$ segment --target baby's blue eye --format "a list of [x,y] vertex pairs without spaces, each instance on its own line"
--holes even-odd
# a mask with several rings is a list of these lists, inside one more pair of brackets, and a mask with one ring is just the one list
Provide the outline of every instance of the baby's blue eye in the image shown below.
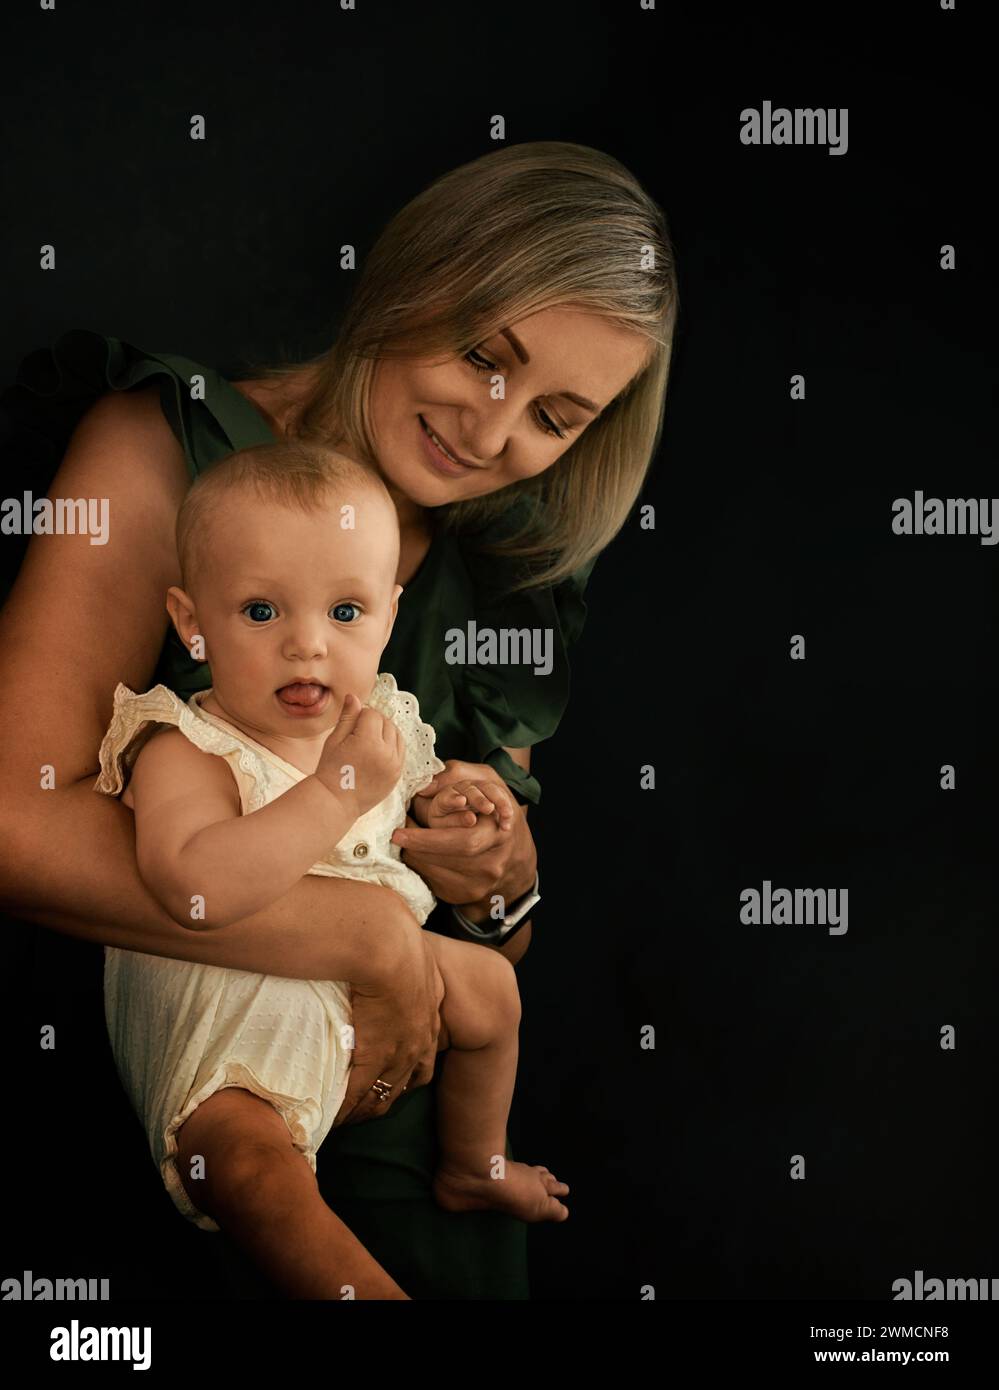
[[248,615],[253,622],[264,622],[268,621],[273,617],[274,609],[272,605],[263,601],[254,601],[247,605],[242,611]]
[[330,610],[335,620],[339,622],[345,622],[349,623],[353,620],[348,616],[351,611],[359,613],[357,605],[352,603],[342,603],[336,605]]

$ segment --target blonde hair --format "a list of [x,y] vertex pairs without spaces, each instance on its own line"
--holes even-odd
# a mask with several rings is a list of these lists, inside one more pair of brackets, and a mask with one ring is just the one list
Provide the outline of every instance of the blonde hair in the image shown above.
[[260,376],[272,382],[307,367],[316,377],[289,428],[292,436],[344,442],[349,452],[378,466],[368,422],[371,382],[380,357],[457,357],[523,317],[551,308],[576,308],[602,317],[649,340],[648,363],[548,470],[487,495],[434,509],[441,530],[480,530],[522,504],[527,524],[480,548],[483,552],[526,562],[520,579],[507,592],[557,583],[588,563],[618,534],[639,496],[661,436],[678,301],[674,254],[663,212],[624,165],[605,153],[579,144],[543,141],[515,145],[487,154],[441,176],[391,219],[368,254],[333,347],[307,362],[260,368]]
[[362,488],[375,488],[396,512],[383,480],[375,468],[318,443],[292,439],[252,447],[230,454],[195,479],[177,513],[175,535],[183,588],[188,592],[203,567],[210,540],[211,518],[236,491],[248,492],[262,502],[311,512]]

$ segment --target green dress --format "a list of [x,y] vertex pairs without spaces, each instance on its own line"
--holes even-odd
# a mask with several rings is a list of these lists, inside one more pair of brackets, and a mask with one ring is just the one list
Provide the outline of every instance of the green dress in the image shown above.
[[[419,698],[421,716],[435,728],[438,756],[490,764],[523,802],[539,803],[539,780],[515,764],[502,748],[530,746],[550,737],[557,728],[570,693],[567,651],[587,616],[583,593],[593,562],[561,585],[504,598],[499,591],[508,562],[476,553],[475,538],[439,532],[401,597],[395,627],[379,666]],[[324,1198],[412,1298],[527,1299],[526,1224],[496,1212],[448,1213],[436,1206],[430,1187],[436,1152],[434,1109],[436,1081],[405,1095],[381,1118],[333,1131],[318,1153],[319,1182]],[[76,422],[99,395],[157,381],[165,416],[183,447],[192,479],[234,450],[274,441],[263,415],[217,371],[177,355],[147,353],[119,340],[85,330],[75,330],[22,360],[15,383],[0,396],[4,433],[3,454],[17,469],[5,482],[38,498],[46,493]],[[553,635],[553,669],[537,677],[530,666],[451,666],[442,659],[446,630],[474,620],[478,628],[550,628]],[[194,662],[171,627],[149,685],[162,682],[184,698],[212,683],[207,664]],[[442,904],[428,920],[427,928],[447,931],[447,906]],[[191,398],[191,377],[204,377],[204,400]],[[530,1084],[528,1067],[518,1084]]]

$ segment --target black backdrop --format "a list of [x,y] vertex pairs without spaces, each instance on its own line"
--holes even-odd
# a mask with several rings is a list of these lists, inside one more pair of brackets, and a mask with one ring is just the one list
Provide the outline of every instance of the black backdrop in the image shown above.
[[[983,18],[974,6],[640,7],[638,2],[377,5],[133,4],[101,2],[8,18],[3,378],[27,351],[81,326],[222,367],[320,350],[351,285],[334,252],[344,240],[366,248],[388,215],[436,175],[489,149],[488,117],[504,112],[509,142],[556,137],[594,145],[622,158],[666,209],[679,258],[682,310],[662,448],[643,500],[656,506],[654,532],[632,519],[595,567],[568,713],[555,739],[534,752],[545,796],[533,818],[546,894],[523,966],[522,1065],[510,1128],[517,1155],[547,1164],[572,1185],[570,1221],[530,1232],[534,1298],[633,1301],[650,1284],[659,1299],[887,1299],[900,1276],[997,1277],[994,1110],[996,926],[996,550],[972,537],[898,537],[890,526],[896,496],[990,497],[995,488],[995,282],[991,193],[995,128]],[[4,1270],[75,1270],[86,1253],[136,1294],[211,1298],[240,1292],[242,1274],[174,1215],[117,1086],[102,1031],[99,949],[8,922],[3,1017],[7,1071]],[[849,152],[741,145],[739,111],[762,104],[849,109]],[[850,930],[742,924],[739,893],[768,879],[776,885],[849,888]],[[75,1045],[38,1056],[38,1022],[55,1022]],[[58,246],[58,271],[35,272],[42,242]],[[185,138],[192,112],[207,116],[206,143]],[[789,659],[791,635],[805,635],[807,660]],[[789,399],[792,374],[806,376],[806,400]],[[805,1156],[807,1179],[790,1180],[791,1155]],[[639,1049],[643,1024],[656,1026],[656,1050]],[[940,269],[940,247],[956,247],[956,271]],[[940,767],[956,766],[956,790],[940,789]],[[943,1025],[956,1027],[956,1050],[939,1047]],[[656,767],[655,791],[638,785],[645,764]]]

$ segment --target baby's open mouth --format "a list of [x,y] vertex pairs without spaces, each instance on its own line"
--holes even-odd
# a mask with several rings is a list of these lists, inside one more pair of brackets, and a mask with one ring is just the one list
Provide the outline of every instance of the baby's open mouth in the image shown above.
[[317,682],[312,681],[304,682],[299,681],[288,684],[278,689],[276,693],[280,699],[286,703],[302,707],[310,707],[319,703],[328,693],[328,687]]

